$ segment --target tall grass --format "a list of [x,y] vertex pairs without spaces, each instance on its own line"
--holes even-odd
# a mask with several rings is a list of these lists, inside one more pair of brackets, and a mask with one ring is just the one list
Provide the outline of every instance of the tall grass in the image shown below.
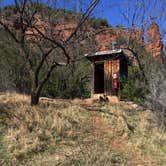
[[41,102],[41,104],[35,107],[31,107],[29,104],[29,97],[27,96],[14,93],[0,94],[0,147],[0,164],[13,165],[61,165],[95,166],[126,165],[166,165],[166,133],[158,128],[150,119],[147,111],[137,109],[131,104],[124,103],[115,105],[94,103],[90,105],[80,105],[83,101],[75,103],[67,100],[56,100],[52,102]]
[[40,105],[35,107],[31,107],[28,103],[28,97],[16,94],[9,94],[0,96],[1,105],[1,112],[3,116],[1,116],[1,120],[5,127],[3,130],[5,133],[3,137],[4,142],[7,146],[7,152],[12,157],[8,158],[12,161],[21,161],[31,157],[35,154],[40,153],[38,152],[43,152],[52,148],[56,148],[58,142],[62,142],[63,140],[68,139],[73,140],[77,138],[81,129],[88,120],[88,116],[87,116],[85,111],[80,112],[81,108],[77,106],[68,105],[67,107],[61,103],[47,104],[49,103],[43,103]]

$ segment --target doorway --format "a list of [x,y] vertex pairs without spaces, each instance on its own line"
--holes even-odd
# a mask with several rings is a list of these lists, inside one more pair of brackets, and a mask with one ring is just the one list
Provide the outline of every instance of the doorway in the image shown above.
[[94,93],[104,93],[104,63],[97,63],[95,64],[94,77]]

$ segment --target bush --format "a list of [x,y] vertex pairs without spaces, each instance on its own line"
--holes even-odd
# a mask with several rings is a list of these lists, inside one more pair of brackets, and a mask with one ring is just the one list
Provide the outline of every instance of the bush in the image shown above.
[[121,99],[123,100],[127,100],[137,102],[141,102],[145,97],[145,95],[147,92],[146,88],[142,82],[140,73],[138,67],[130,67],[128,73],[129,71],[128,76],[128,78],[122,78],[120,83],[121,85],[121,87],[119,93]]
[[16,7],[12,5],[11,5],[4,7],[2,11],[3,14],[7,16],[13,16],[11,15],[16,14]]
[[104,26],[108,27],[109,26],[107,20],[100,18],[96,19],[91,19],[90,18],[89,23],[93,28],[98,29]]
[[[0,80],[0,91],[12,90],[22,92],[28,92],[30,88],[30,83],[27,66],[26,65],[24,61],[23,56],[21,56],[19,51],[18,46],[13,44],[11,39],[9,38],[8,37],[7,33],[5,32],[1,29],[0,32],[1,37],[0,46],[0,56],[1,54],[0,63],[0,78],[3,78],[1,79]],[[7,45],[5,42],[3,42],[7,40],[8,41]]]
[[88,66],[90,66],[89,63],[85,62],[86,61],[82,61],[79,63],[75,65],[77,66],[73,67],[70,67],[64,68],[54,71],[50,80],[49,80],[44,88],[42,95],[44,96],[51,97],[67,98],[71,98],[72,99],[77,97],[80,98],[88,98],[90,95],[89,81],[90,77],[88,73],[91,73],[88,71],[90,71]]

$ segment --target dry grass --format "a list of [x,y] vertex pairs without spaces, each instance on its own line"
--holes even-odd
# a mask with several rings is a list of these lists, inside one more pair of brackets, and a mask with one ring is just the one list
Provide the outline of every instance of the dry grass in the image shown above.
[[148,112],[133,107],[132,104],[127,105],[126,103],[114,105],[94,103],[88,106],[88,103],[84,104],[83,101],[79,102],[74,102],[66,100],[55,100],[52,102],[46,102],[42,101],[40,105],[32,108],[29,104],[29,97],[27,96],[14,93],[0,94],[0,130],[1,134],[0,139],[0,164],[12,165],[59,165],[98,166],[102,165],[108,166],[113,165],[155,165],[166,165],[166,133],[157,128],[155,124],[149,120]]

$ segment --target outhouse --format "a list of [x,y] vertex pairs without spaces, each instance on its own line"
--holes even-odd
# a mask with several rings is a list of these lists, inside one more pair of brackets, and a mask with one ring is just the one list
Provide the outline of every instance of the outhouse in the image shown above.
[[122,49],[117,49],[119,50],[114,50],[102,51],[91,54],[86,55],[87,59],[91,61],[92,71],[91,93],[92,95],[97,94],[103,94],[109,96],[118,95],[114,93],[113,87],[113,83],[114,75],[116,74],[119,81],[120,83],[120,78],[129,76],[128,75],[128,60],[124,53]]

